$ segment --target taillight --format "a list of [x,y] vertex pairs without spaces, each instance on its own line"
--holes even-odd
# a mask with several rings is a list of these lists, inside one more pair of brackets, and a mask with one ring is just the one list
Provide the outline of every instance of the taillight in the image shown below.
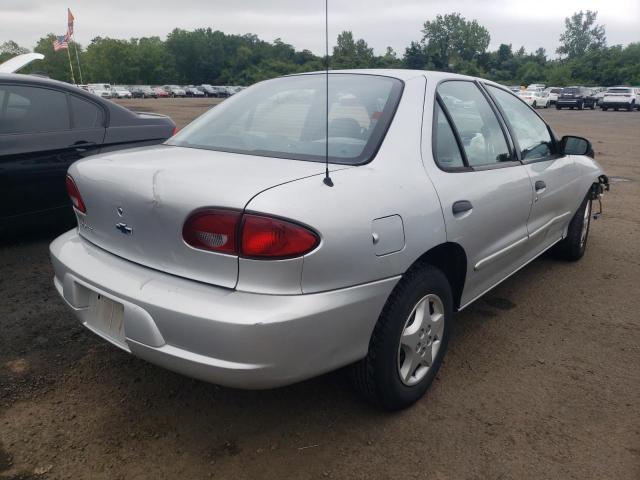
[[172,132],[172,136],[176,134],[179,131],[177,126],[175,126]]
[[86,213],[86,208],[82,198],[78,189],[72,177],[67,174],[66,181],[66,188],[69,196],[75,209],[76,209],[82,213]]
[[212,209],[197,212],[188,218],[183,227],[183,238],[186,243],[195,248],[216,252],[243,256],[252,258],[271,259],[289,258],[303,255],[314,249],[318,245],[319,241],[317,234],[305,227],[288,221],[264,216],[249,214],[243,215],[239,212]]
[[195,248],[230,254],[237,254],[237,232],[241,216],[240,212],[217,210],[205,210],[196,213],[187,219],[183,227],[183,237],[186,243]]
[[268,217],[248,214],[244,216],[242,227],[241,242],[241,254],[246,257],[265,258],[286,258],[304,255],[317,246],[319,240],[316,234],[303,226],[282,220]]

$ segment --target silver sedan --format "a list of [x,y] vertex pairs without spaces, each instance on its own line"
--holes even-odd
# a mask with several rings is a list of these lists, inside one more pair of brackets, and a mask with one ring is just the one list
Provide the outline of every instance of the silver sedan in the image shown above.
[[91,331],[124,350],[163,367],[221,385],[252,389],[283,386],[348,365],[355,386],[367,399],[389,410],[407,407],[423,395],[439,369],[450,338],[453,315],[550,248],[567,260],[578,260],[586,250],[593,201],[609,186],[587,140],[577,137],[557,138],[535,111],[507,89],[489,81],[446,73],[400,70],[361,70],[297,75],[266,81],[247,89],[203,115],[164,144],[98,156],[76,162],[69,170],[67,185],[79,226],[51,243],[55,287],[76,316]]

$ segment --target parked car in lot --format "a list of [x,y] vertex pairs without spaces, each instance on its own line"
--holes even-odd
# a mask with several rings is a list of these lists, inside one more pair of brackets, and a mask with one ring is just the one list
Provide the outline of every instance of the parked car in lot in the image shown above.
[[185,90],[186,96],[191,97],[204,97],[204,92],[199,90],[197,87],[193,86],[187,86],[189,87],[185,87]]
[[129,87],[133,97],[136,98],[158,98],[157,92],[148,85],[134,85]]
[[223,385],[244,388],[269,388],[292,383],[347,365],[357,388],[365,397],[389,410],[407,407],[423,395],[439,369],[451,334],[453,315],[550,248],[568,260],[578,260],[585,253],[591,220],[591,200],[600,197],[608,183],[587,139],[570,136],[556,138],[546,123],[518,97],[494,82],[449,73],[402,70],[357,70],[294,75],[258,83],[203,115],[162,145],[105,155],[77,162],[69,170],[68,184],[79,226],[51,243],[56,289],[86,327],[125,351],[178,372]]
[[120,85],[116,85],[112,87],[112,93],[114,98],[132,98],[132,93],[125,87]]
[[614,87],[607,89],[600,103],[601,109],[605,111],[610,108],[615,110],[624,109],[630,111],[634,109],[640,109],[640,89],[622,86],[620,87]]
[[170,95],[164,88],[160,87],[152,87],[158,98],[168,98]]
[[167,92],[170,97],[184,97],[186,96],[186,92],[182,87],[175,85],[166,85],[162,87],[166,92]]
[[26,226],[38,226],[61,217],[69,220],[69,201],[65,188],[66,171],[74,161],[103,152],[159,143],[171,136],[176,125],[166,116],[143,113],[136,113],[66,83],[29,75],[13,74],[0,74],[0,237],[21,230]]
[[99,97],[107,99],[112,99],[113,95],[111,87],[109,84],[87,84],[87,91]]
[[559,97],[559,96],[562,92],[562,88],[556,87],[548,87],[545,91],[548,93],[549,97],[549,101],[550,105],[555,105]]
[[571,109],[577,108],[581,110],[587,108],[594,109],[596,104],[596,99],[590,89],[580,86],[576,86],[572,87],[567,87],[563,89],[556,102],[556,108],[561,109],[567,107]]
[[519,97],[526,103],[534,108],[548,108],[550,101],[548,93],[541,90],[540,89],[532,90],[527,89],[519,92]]

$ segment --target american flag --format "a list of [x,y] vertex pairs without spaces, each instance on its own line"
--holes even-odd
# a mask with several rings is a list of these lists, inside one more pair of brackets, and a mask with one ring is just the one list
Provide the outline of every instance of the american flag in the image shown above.
[[62,36],[57,36],[53,43],[54,52],[63,49],[67,49],[68,47],[68,35],[60,35]]

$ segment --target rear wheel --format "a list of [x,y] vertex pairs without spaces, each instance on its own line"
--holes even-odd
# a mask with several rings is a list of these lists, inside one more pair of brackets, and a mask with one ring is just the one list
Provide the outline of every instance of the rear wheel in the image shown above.
[[604,111],[607,111],[608,109],[608,108],[603,106],[600,108]]
[[561,110],[561,106],[560,105],[556,105],[556,109],[559,110]]
[[393,290],[379,318],[372,335],[367,356],[351,367],[351,378],[356,389],[366,400],[387,410],[397,410],[408,407],[422,397],[437,374],[447,347],[453,312],[453,300],[450,286],[446,277],[438,268],[427,266],[411,269]]
[[535,100],[532,105],[532,106],[534,109],[537,108],[537,104]]
[[632,111],[634,107],[634,105],[633,104],[629,104],[627,107],[627,111]]
[[592,204],[588,194],[578,209],[571,221],[569,225],[566,237],[555,246],[554,251],[558,257],[571,261],[578,261],[584,254],[588,237],[591,215],[591,208]]

